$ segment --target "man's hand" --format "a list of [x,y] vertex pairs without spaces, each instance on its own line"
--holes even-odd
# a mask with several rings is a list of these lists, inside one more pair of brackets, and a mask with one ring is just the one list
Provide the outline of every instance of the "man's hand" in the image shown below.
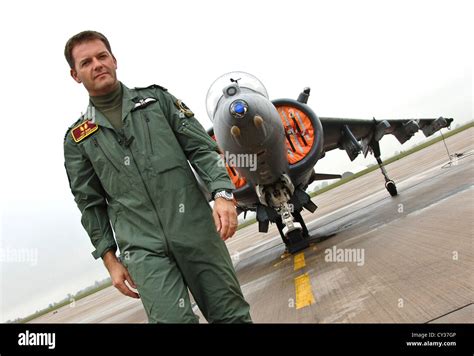
[[125,282],[126,280],[132,288],[136,289],[136,286],[124,265],[118,260],[115,254],[115,251],[109,250],[104,254],[103,259],[105,265],[108,270],[111,277],[113,286],[119,290],[123,294],[130,297],[138,299],[139,295],[130,289]]
[[214,204],[213,213],[214,221],[216,226],[217,232],[219,232],[220,236],[224,241],[229,238],[233,236],[236,230],[237,226],[237,214],[235,206],[233,201],[229,201],[223,198],[216,198]]

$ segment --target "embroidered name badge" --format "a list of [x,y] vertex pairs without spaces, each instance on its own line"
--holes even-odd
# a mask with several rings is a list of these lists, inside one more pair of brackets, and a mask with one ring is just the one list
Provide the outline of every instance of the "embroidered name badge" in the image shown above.
[[92,134],[98,130],[98,125],[90,121],[86,121],[84,122],[72,129],[71,133],[74,140],[77,143],[81,141]]

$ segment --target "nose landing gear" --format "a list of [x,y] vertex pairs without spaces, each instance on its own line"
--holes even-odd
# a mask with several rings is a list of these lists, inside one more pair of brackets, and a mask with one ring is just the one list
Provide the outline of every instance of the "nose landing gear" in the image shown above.
[[305,223],[299,211],[304,207],[313,213],[317,207],[310,199],[309,195],[303,191],[295,188],[292,183],[290,177],[284,174],[280,182],[267,187],[259,186],[256,189],[261,205],[257,207],[257,220],[259,223],[259,232],[268,232],[268,225],[269,221],[275,222],[281,237],[289,253],[294,253],[309,247],[309,234]]
[[309,247],[309,233],[305,223],[300,213],[294,211],[293,216],[295,220],[301,227],[290,231],[287,230],[287,228],[280,217],[275,220],[279,232],[282,239],[285,244],[288,253],[293,254]]

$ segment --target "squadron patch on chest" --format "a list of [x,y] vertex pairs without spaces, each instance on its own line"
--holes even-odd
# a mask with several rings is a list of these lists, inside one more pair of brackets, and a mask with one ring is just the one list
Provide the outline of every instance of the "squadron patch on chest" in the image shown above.
[[98,130],[98,128],[97,124],[96,124],[91,121],[85,121],[80,124],[72,129],[71,132],[73,138],[76,143],[78,143]]

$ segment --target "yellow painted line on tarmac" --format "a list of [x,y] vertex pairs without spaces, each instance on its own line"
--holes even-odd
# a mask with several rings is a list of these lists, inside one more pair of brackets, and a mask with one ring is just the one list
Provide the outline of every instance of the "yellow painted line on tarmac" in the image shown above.
[[315,303],[314,295],[313,294],[308,273],[299,276],[294,279],[295,286],[296,300],[296,309],[300,309]]
[[296,271],[306,266],[305,261],[305,257],[303,252],[300,253],[294,256],[294,271]]

